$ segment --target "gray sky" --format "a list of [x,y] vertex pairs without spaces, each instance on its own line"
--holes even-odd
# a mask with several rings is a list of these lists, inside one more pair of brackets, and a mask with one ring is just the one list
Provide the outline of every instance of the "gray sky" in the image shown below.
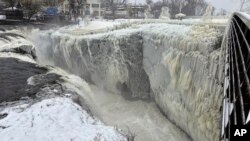
[[[236,10],[239,9],[240,5],[239,7],[239,0],[208,0],[206,1],[211,2],[212,5],[218,9],[222,8],[227,10],[230,11]],[[146,0],[129,0],[130,2],[135,3],[135,2],[138,3],[145,3]],[[153,0],[156,1],[158,0]]]
[[239,9],[240,5],[240,4],[239,0],[206,0],[210,2],[211,2],[212,5],[217,8],[221,8],[225,9],[229,11],[233,11],[234,9],[234,11]]

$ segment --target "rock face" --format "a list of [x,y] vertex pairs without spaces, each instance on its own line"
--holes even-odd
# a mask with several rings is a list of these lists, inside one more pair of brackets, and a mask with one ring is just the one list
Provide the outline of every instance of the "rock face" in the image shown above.
[[35,87],[33,88],[28,88],[28,86],[26,82],[28,78],[34,75],[45,73],[47,70],[44,68],[37,67],[35,64],[30,63],[18,60],[19,59],[9,58],[1,58],[0,61],[0,83],[1,83],[0,87],[1,91],[0,98],[0,102],[16,100],[23,96],[32,95],[36,92],[38,91]]
[[150,95],[150,86],[148,77],[146,73],[143,68],[143,46],[142,37],[140,33],[136,33],[127,37],[123,36],[120,38],[116,38],[115,35],[109,35],[99,39],[94,38],[90,39],[86,38],[78,38],[74,39],[59,35],[52,35],[50,39],[53,47],[51,49],[51,45],[47,46],[43,46],[42,54],[47,56],[43,58],[48,58],[55,64],[60,67],[80,76],[90,83],[93,83],[101,87],[109,90],[115,92],[118,90],[121,91],[124,96],[129,99],[148,99]]
[[219,79],[220,71],[219,58],[220,54],[219,50],[222,34],[214,28],[207,26],[199,26],[195,27],[183,25],[163,24],[150,24],[143,25],[136,29],[120,30],[102,34],[79,36],[72,36],[58,32],[49,32],[39,33],[37,42],[38,60],[46,64],[49,62],[80,76],[87,81],[110,91],[120,91],[125,98],[136,100],[137,99],[150,99],[156,102],[161,111],[173,122],[184,131],[195,141],[207,141],[218,140],[219,134],[219,123],[220,115],[219,108],[221,103],[222,87]]
[[[41,88],[45,87],[52,88],[57,88],[59,84],[55,81],[59,80],[59,76],[55,74],[46,74],[48,71],[48,69],[44,67],[39,67],[35,61],[36,56],[35,53],[35,49],[30,41],[26,40],[23,36],[18,34],[14,32],[15,31],[7,31],[0,34],[0,91],[1,89],[0,96],[0,108],[7,102],[13,101],[17,101],[21,99],[27,99],[27,97],[36,97],[38,93],[42,93]],[[33,81],[37,84],[31,86],[27,81],[30,77],[34,77]],[[38,78],[40,78],[38,82]]]

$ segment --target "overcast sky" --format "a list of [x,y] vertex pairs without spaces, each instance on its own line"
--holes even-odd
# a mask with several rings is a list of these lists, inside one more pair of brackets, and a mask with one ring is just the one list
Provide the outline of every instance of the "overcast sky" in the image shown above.
[[[227,10],[230,11],[236,10],[239,9],[240,5],[239,7],[239,0],[207,0],[205,1],[211,2],[212,5],[218,9],[222,8]],[[146,0],[129,0],[130,2],[135,3],[135,2],[138,3],[145,3]],[[158,0],[153,0],[156,1]]]

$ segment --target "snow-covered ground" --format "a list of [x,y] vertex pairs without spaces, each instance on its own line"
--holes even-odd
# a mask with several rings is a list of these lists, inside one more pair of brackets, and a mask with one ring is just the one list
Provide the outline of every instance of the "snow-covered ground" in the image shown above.
[[228,18],[223,18],[225,19],[212,19],[204,21],[205,20],[199,19],[184,19],[180,21],[181,20],[171,19],[173,20],[159,19],[126,19],[106,20],[99,20],[85,21],[79,22],[79,24],[78,25],[70,26],[65,27],[60,29],[60,32],[65,33],[73,34],[74,35],[78,35],[93,34],[103,32],[111,31],[137,25],[147,24],[154,23],[164,23],[175,24],[194,25],[205,25],[222,26],[226,26],[227,22],[228,22]]
[[0,55],[0,59],[3,58],[10,58],[8,57],[19,59],[19,60],[31,63],[36,63],[34,59],[30,58],[29,56],[17,54],[18,53],[6,52],[1,52]]
[[[34,52],[34,47],[32,42],[28,40],[25,39],[22,34],[24,34],[19,30],[11,30],[4,32],[0,32],[0,57],[5,57],[3,58],[10,57],[20,59],[20,60],[32,63],[35,63],[35,61],[32,57],[32,53]],[[17,52],[20,52],[21,50],[22,54],[18,54]]]
[[[0,38],[0,51],[7,50],[5,49],[10,49],[18,47],[22,45],[31,45],[32,43],[30,41],[26,40],[21,37],[19,37],[7,36],[7,39]],[[8,39],[10,40],[7,40]]]
[[122,141],[126,141],[127,139],[117,131],[114,127],[106,126],[98,120],[89,115],[89,114],[78,105],[71,100],[67,98],[54,98],[50,99],[46,99],[32,105],[26,104],[13,107],[6,108],[0,112],[0,115],[7,114],[7,116],[0,120],[0,133],[1,141],[61,141]]

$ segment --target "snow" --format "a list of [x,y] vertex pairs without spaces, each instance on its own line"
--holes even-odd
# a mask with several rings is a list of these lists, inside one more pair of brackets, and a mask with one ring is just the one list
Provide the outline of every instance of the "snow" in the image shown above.
[[8,113],[8,116],[0,120],[0,131],[1,141],[52,141],[68,141],[72,140],[77,141],[94,141],[98,140],[103,141],[126,141],[126,138],[118,132],[116,131],[114,127],[107,126],[102,123],[98,120],[92,117],[78,105],[71,100],[67,98],[53,98],[51,99],[47,99],[32,105],[22,105],[14,107],[6,108],[2,111],[1,110],[0,114]]
[[2,10],[10,11],[13,10],[17,10],[17,8],[15,7],[9,7]]
[[170,20],[170,16],[169,9],[168,7],[162,7],[160,17],[158,18],[163,19]]
[[201,19],[183,19],[182,21],[174,19],[169,20],[165,19],[125,19],[107,20],[103,20],[83,21],[78,25],[68,26],[59,29],[57,32],[64,34],[66,33],[70,35],[70,36],[75,35],[77,36],[82,35],[92,35],[96,36],[96,34],[101,33],[107,33],[118,30],[123,30],[126,28],[132,28],[145,25],[146,24],[164,23],[168,24],[172,24],[191,25],[207,25],[207,24],[215,26],[226,26],[228,19],[216,19],[216,18],[208,21],[204,21]]
[[33,86],[37,85],[34,83],[33,76],[29,77],[27,80],[27,84]]
[[114,21],[102,20],[95,20],[91,21],[81,21],[79,25],[69,26],[66,27],[61,29],[62,31],[62,32],[66,30],[67,30],[67,32],[78,34],[76,33],[88,33],[95,32],[99,31],[100,32],[110,28],[110,29],[114,27],[115,26],[119,25],[123,22],[117,21],[119,20]]
[[182,13],[179,13],[174,16],[179,19],[180,18],[184,18],[186,15]]
[[248,13],[244,12],[238,12],[234,13],[237,14],[241,15],[249,21],[250,21],[250,15]]
[[6,16],[4,15],[0,15],[0,20],[5,20],[6,18]]
[[250,119],[250,110],[247,117],[246,123],[249,123]]
[[15,58],[20,60],[23,61],[31,63],[36,63],[36,61],[30,57],[28,56],[15,53],[9,52],[1,52],[0,54],[0,58]]
[[244,12],[238,12],[240,13],[249,20],[250,20],[250,15]]
[[[8,57],[19,59],[19,60],[31,63],[36,63],[36,62],[31,56],[31,54],[29,55],[22,55],[17,53],[13,53],[12,50],[12,49],[21,47],[25,47],[23,48],[24,50],[27,45],[27,53],[31,53],[33,51],[30,50],[34,49],[34,47],[31,41],[28,40],[18,36],[14,37],[12,36],[8,36],[7,34],[7,36],[9,40],[3,39],[5,38],[0,38],[0,58],[10,58]],[[3,35],[6,34],[10,33],[14,34],[21,35],[20,31],[16,30],[10,30],[2,33]]]
[[19,46],[26,45],[31,45],[33,44],[29,41],[25,39],[18,37],[9,37],[11,36],[7,37],[12,41],[5,40],[1,38],[0,39],[0,51],[6,50],[19,47]]

